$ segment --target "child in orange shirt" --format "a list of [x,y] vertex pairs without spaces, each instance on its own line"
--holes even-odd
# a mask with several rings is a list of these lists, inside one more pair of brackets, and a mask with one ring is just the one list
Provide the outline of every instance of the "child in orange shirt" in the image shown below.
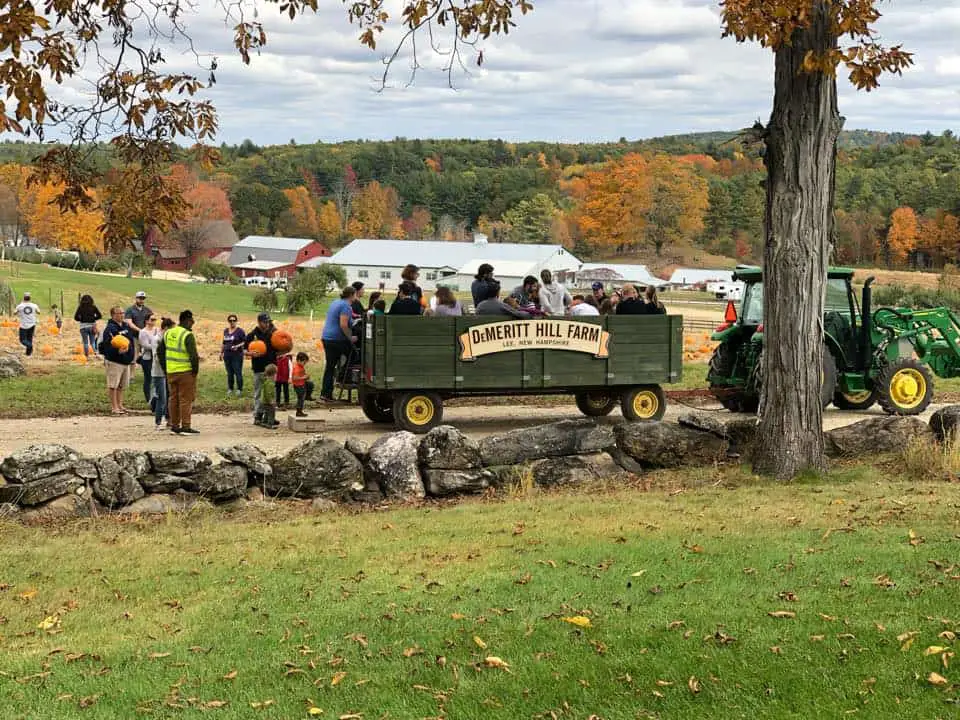
[[296,417],[305,417],[307,416],[303,409],[305,400],[313,400],[312,395],[314,388],[314,383],[309,380],[309,376],[306,372],[306,365],[309,361],[309,357],[305,352],[300,352],[296,355],[296,359],[292,369],[291,381],[295,392],[297,401],[296,412]]

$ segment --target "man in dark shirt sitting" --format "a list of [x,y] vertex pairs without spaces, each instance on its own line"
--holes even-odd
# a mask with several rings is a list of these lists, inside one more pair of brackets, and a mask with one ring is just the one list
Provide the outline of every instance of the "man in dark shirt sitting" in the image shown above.
[[405,281],[400,284],[397,297],[391,305],[390,310],[390,315],[422,315],[422,310],[421,305],[414,296],[416,288],[415,284]]
[[500,285],[495,280],[486,288],[486,298],[476,305],[476,315],[489,315],[522,319],[529,319],[531,315],[517,307],[517,302],[512,296],[510,304],[499,299]]

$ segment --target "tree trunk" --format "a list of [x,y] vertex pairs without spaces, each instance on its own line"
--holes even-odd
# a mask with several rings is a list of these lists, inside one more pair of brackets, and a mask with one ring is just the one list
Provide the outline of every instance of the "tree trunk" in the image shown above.
[[755,472],[789,480],[804,471],[822,471],[824,465],[820,395],[822,359],[822,323],[827,271],[833,234],[836,145],[842,122],[837,110],[836,78],[820,72],[801,71],[807,51],[824,52],[837,46],[837,39],[830,31],[829,2],[819,2],[809,27],[795,32],[791,42],[776,53],[774,107],[767,131],[765,163],[767,168],[764,264],[764,326],[763,381]]

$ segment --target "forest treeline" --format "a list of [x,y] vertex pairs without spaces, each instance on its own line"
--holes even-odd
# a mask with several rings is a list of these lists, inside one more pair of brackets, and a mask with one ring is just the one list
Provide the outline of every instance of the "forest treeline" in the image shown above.
[[[398,140],[258,146],[250,141],[220,147],[220,162],[210,173],[180,165],[172,166],[169,178],[185,195],[189,208],[177,231],[183,239],[197,238],[207,220],[231,219],[240,237],[256,234],[314,237],[335,248],[356,237],[462,240],[472,232],[485,232],[492,241],[560,242],[584,258],[639,257],[654,263],[690,245],[747,262],[761,257],[765,175],[760,148],[734,133],[707,133],[611,143],[565,144],[492,140]],[[914,135],[854,131],[843,133],[838,154],[836,263],[937,267],[957,260],[960,244],[960,145],[953,133]],[[53,203],[57,188],[25,185],[25,167],[40,146],[19,142],[0,144],[0,235],[34,238],[42,244],[65,248],[117,250],[98,236],[97,207],[78,217],[62,217]],[[105,169],[110,164],[109,149],[101,148],[90,156]]]

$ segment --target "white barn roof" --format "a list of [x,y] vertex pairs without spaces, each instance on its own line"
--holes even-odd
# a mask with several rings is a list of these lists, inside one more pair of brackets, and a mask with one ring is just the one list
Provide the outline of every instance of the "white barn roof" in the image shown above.
[[677,268],[672,274],[669,280],[670,284],[681,285],[690,285],[715,281],[720,281],[727,282],[732,281],[733,271],[729,270],[685,268]]
[[304,269],[316,268],[323,264],[332,263],[332,257],[322,256],[318,256],[302,262],[297,266]]
[[497,262],[523,261],[532,265],[546,260],[559,253],[569,255],[571,268],[578,266],[581,262],[560,245],[426,241],[379,239],[356,239],[332,256],[331,261],[344,266],[362,266],[401,267],[411,262],[421,268],[439,268],[444,267],[461,268],[467,263],[479,257],[499,270]]
[[294,250],[298,251],[316,241],[314,239],[304,238],[295,238],[260,236],[252,235],[244,238],[235,244],[234,247],[243,248],[266,248],[289,251]]
[[663,286],[668,282],[654,276],[645,265],[622,264],[612,263],[596,262],[582,264],[578,270],[577,275],[589,276],[591,272],[601,270],[609,270],[619,275],[622,281],[646,285]]
[[250,262],[250,255],[256,261],[278,262],[284,264],[295,264],[299,255],[300,251],[317,241],[307,238],[289,238],[258,236],[248,236],[235,244],[231,250],[230,263],[231,267],[238,267],[244,263]]

